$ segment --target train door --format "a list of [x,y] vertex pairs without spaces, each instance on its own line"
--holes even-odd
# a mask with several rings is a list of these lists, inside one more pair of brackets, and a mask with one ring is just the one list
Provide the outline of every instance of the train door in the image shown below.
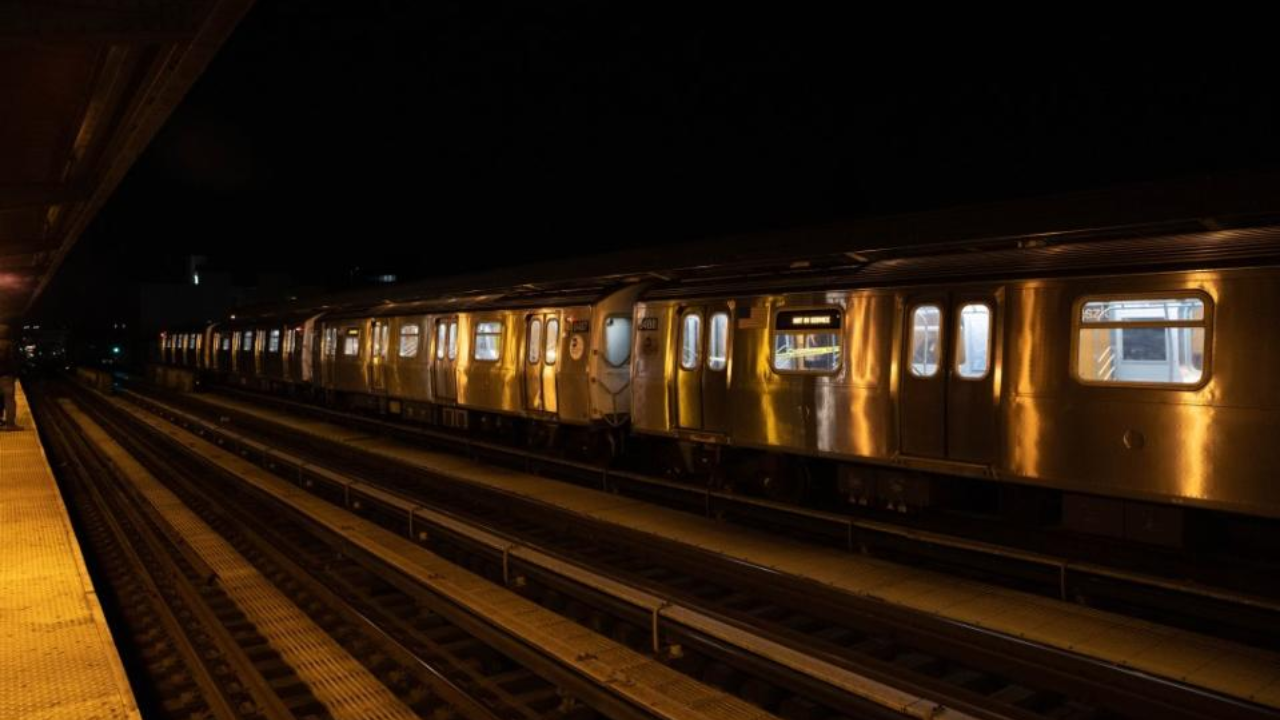
[[282,331],[280,352],[281,360],[281,375],[286,382],[297,382],[297,377],[295,366],[295,355],[297,343],[297,333],[293,327],[285,326]]
[[997,290],[910,295],[903,307],[903,366],[900,372],[900,424],[901,452],[905,455],[979,463],[993,462],[996,450],[996,411],[994,367],[998,359],[997,329],[1002,293]]
[[385,392],[386,386],[386,362],[389,339],[389,320],[372,320],[370,361],[368,366],[369,370],[369,383],[372,390],[376,392]]
[[723,303],[685,307],[681,310],[679,326],[676,393],[677,426],[683,429],[720,433],[727,433],[729,429],[728,398],[728,369],[731,344],[730,340],[731,314],[729,306]]
[[557,411],[556,379],[554,366],[557,359],[560,325],[557,313],[537,313],[526,316],[523,361],[524,396],[525,410],[552,413]]
[[455,368],[458,350],[458,317],[440,318],[435,321],[435,353],[432,371],[433,393],[436,400],[451,401],[456,400],[457,390]]
[[266,349],[266,331],[257,329],[254,333],[254,340],[252,344],[253,350],[253,374],[259,378],[264,375],[263,366],[263,360]]
[[326,389],[331,389],[335,382],[335,370],[338,341],[338,328],[333,326],[324,326],[323,333],[323,341],[321,351],[321,385]]
[[302,383],[313,383],[315,334],[316,319],[313,317],[306,320],[304,324],[300,370]]

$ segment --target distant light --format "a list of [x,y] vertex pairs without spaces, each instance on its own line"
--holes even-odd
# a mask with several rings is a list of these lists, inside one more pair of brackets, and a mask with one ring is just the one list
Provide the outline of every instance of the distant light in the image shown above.
[[113,355],[119,355],[122,349],[118,346],[112,346],[111,351]]
[[198,273],[193,273],[193,284],[197,286],[200,284],[200,277]]
[[231,320],[235,320],[236,319],[236,315],[235,314],[231,314],[230,317]]
[[375,281],[383,283],[394,283],[397,279],[397,275],[393,274],[385,274],[374,277]]

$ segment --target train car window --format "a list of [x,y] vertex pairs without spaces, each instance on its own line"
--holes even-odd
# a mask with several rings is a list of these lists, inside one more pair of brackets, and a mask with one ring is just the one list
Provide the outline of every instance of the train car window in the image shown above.
[[1175,297],[1130,297],[1083,299],[1077,316],[1075,369],[1077,378],[1086,384],[1119,384],[1191,386],[1198,385],[1205,378],[1205,358],[1209,320],[1206,299],[1198,295]]
[[987,374],[989,367],[989,352],[991,340],[991,331],[992,315],[990,307],[984,303],[970,303],[962,306],[957,316],[958,327],[956,333],[955,370],[958,377],[973,380],[984,378]]
[[838,309],[783,310],[777,313],[774,323],[773,368],[779,371],[809,373],[829,373],[838,370],[841,360],[841,314]]
[[457,346],[458,322],[454,320],[449,323],[448,336],[448,348],[447,356],[450,361],[457,359]]
[[695,370],[698,366],[700,361],[701,343],[701,328],[702,318],[700,314],[691,312],[685,315],[682,322],[681,345],[681,367],[686,370]]
[[720,371],[725,369],[727,365],[727,347],[729,319],[728,312],[717,312],[711,315],[709,326],[707,361],[707,368],[714,371]]
[[939,305],[922,305],[915,308],[912,313],[911,357],[910,368],[911,374],[917,377],[927,378],[934,377],[939,371],[941,342],[940,331],[941,309]]
[[343,340],[342,355],[352,357],[359,355],[360,337],[360,330],[357,328],[347,328],[344,335]]
[[253,350],[254,340],[254,334],[252,330],[247,330],[242,332],[241,351],[248,352]]
[[412,358],[418,356],[420,328],[418,324],[416,322],[403,324],[400,329],[399,336],[399,343],[398,356],[402,358]]
[[273,353],[277,353],[280,351],[281,337],[281,331],[278,329],[271,329],[268,340],[268,352]]
[[[495,361],[499,359],[501,350],[501,336],[502,324],[498,322],[481,322],[476,325],[474,359],[484,361]],[[451,336],[451,354],[456,351],[453,346],[455,339]],[[451,329],[451,334],[456,336],[456,331]]]
[[337,328],[328,327],[324,329],[323,344],[323,355],[331,358],[336,356],[337,350]]
[[605,321],[605,358],[607,363],[615,367],[621,367],[629,361],[632,343],[632,319],[627,316],[610,316]]
[[444,359],[446,350],[447,336],[447,323],[443,321],[437,321],[436,355],[436,359]]
[[558,359],[559,331],[559,320],[556,318],[547,319],[546,330],[546,343],[544,355],[545,365],[554,365]]
[[532,318],[529,322],[527,344],[528,348],[527,357],[529,364],[536,364],[540,361],[542,348],[542,322],[541,318]]
[[230,351],[232,338],[231,334],[221,336],[221,342],[220,347],[222,351]]

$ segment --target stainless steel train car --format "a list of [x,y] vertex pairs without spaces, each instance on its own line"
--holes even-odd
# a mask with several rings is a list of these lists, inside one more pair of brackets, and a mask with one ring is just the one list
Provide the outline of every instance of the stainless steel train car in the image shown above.
[[672,275],[654,282],[590,281],[549,290],[524,288],[422,298],[229,324],[161,336],[163,362],[194,365],[263,387],[301,387],[329,400],[453,427],[620,427],[673,474],[786,500],[821,494],[846,502],[905,510],[984,495],[982,488],[1000,488],[994,503],[1049,490],[1070,527],[1162,543],[1182,534],[1182,506],[1280,518],[1280,442],[1280,380],[1273,371],[1280,353],[1270,331],[1280,316],[1280,228],[1262,228],[1068,242],[1011,242],[847,258],[843,264],[788,262],[772,273]]
[[[166,331],[160,342],[162,361],[215,373],[234,384],[265,390],[307,394],[336,405],[398,415],[408,419],[464,429],[472,425],[509,432],[537,426],[548,443],[561,427],[622,427],[630,416],[630,321],[640,285],[605,286],[598,283],[581,283],[540,290],[527,287],[461,297],[446,296],[314,312],[263,315],[215,324],[203,329]],[[179,352],[173,348],[193,337],[205,351]],[[605,442],[617,434],[604,434]]]
[[[1177,532],[1178,518],[1153,508],[1186,505],[1268,516],[1280,515],[1280,486],[1270,480],[1280,472],[1280,381],[1264,370],[1278,359],[1263,330],[1280,317],[1280,270],[1274,264],[1276,236],[1270,232],[1217,233],[992,252],[900,259],[797,282],[789,278],[654,289],[636,305],[632,419],[634,432],[678,439],[707,456],[738,448],[833,460],[839,489],[854,503],[916,506],[931,503],[941,478],[961,476],[1069,491],[1076,524],[1110,525],[1106,513],[1143,512],[1150,533]],[[1090,502],[1095,495],[1151,501],[1160,505],[1108,506]],[[770,483],[770,465],[763,463],[746,476]],[[1259,263],[1234,267],[1237,256],[1254,256]],[[1198,264],[1226,267],[1181,270],[1174,267]],[[1128,268],[1094,275],[1094,267]]]

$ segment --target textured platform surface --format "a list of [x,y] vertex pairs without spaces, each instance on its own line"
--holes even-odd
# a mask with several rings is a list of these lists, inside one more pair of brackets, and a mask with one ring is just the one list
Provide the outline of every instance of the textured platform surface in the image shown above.
[[66,509],[43,452],[25,397],[19,388],[18,411],[19,432],[0,432],[0,718],[7,720],[28,719],[107,720],[140,718],[136,704],[74,535]]
[[105,453],[128,480],[218,577],[218,583],[256,629],[294,670],[335,720],[411,720],[418,716],[397,699],[385,686],[232,547],[230,543],[209,526],[91,419],[66,400],[68,413],[88,438]]

